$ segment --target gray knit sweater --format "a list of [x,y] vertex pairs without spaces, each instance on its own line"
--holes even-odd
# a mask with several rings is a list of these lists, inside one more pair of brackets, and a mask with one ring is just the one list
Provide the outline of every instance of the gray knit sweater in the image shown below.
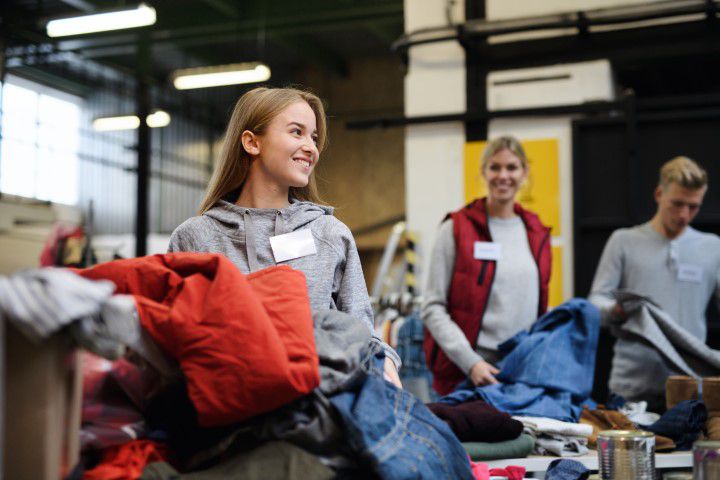
[[[614,318],[612,311],[616,302],[612,292],[619,289],[629,291],[651,299],[678,325],[702,342],[706,341],[707,325],[705,314],[706,308],[712,297],[720,301],[720,239],[717,235],[701,232],[689,227],[676,239],[670,240],[658,233],[649,222],[635,227],[616,230],[608,240],[597,268],[589,300],[601,310],[603,325],[609,325],[619,320]],[[613,361],[610,379],[610,389],[628,400],[652,400],[641,396],[651,390],[660,397],[664,391],[665,379],[669,373],[660,356],[654,349],[639,342],[620,338],[615,344]],[[695,281],[682,281],[678,275],[678,269],[683,265],[689,265],[701,272]]]
[[[175,229],[171,236],[169,252],[181,251],[219,253],[225,254],[244,274],[279,264],[288,265],[304,273],[308,284],[308,291],[312,310],[335,309],[345,312],[364,322],[373,331],[373,315],[359,257],[353,236],[347,226],[333,216],[333,208],[292,199],[290,205],[281,209],[263,209],[247,208],[222,200],[202,215],[190,218]],[[310,229],[316,246],[316,254],[276,263],[270,243],[270,237],[299,230],[305,228]],[[386,352],[399,367],[399,358],[392,348],[385,345]]]

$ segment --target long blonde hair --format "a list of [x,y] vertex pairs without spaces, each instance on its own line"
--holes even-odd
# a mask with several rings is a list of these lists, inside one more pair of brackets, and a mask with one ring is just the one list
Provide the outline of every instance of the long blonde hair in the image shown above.
[[[286,108],[299,101],[305,101],[315,113],[317,128],[317,147],[319,152],[323,151],[327,142],[327,128],[325,110],[320,98],[309,92],[293,88],[272,88],[260,87],[249,91],[240,97],[235,106],[225,134],[218,162],[199,208],[199,215],[203,214],[229,193],[242,187],[247,179],[250,170],[251,158],[242,145],[242,133],[247,130],[261,136],[275,117]],[[308,185],[304,187],[290,187],[289,195],[300,200],[320,203],[313,172],[309,179]]]

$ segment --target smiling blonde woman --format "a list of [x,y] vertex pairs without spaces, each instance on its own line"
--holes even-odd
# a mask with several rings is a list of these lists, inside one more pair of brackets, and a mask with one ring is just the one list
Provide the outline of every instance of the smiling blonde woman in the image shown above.
[[448,393],[467,377],[476,385],[496,383],[497,345],[508,339],[520,330],[529,327],[546,310],[551,266],[550,229],[542,224],[536,214],[524,209],[515,201],[518,191],[528,176],[529,167],[526,155],[520,143],[514,137],[504,136],[489,142],[482,156],[481,173],[487,187],[488,197],[477,199],[459,210],[449,214],[441,225],[433,250],[422,312],[423,321],[426,327],[425,343],[426,360],[433,374],[433,389],[442,394]]
[[[288,265],[305,273],[312,310],[336,309],[347,313],[364,322],[372,332],[373,315],[354,238],[347,226],[333,216],[333,208],[319,204],[314,181],[314,171],[327,140],[326,119],[322,101],[312,93],[292,88],[256,88],[244,94],[235,105],[225,136],[219,161],[199,210],[199,215],[184,222],[172,233],[169,251],[224,253],[244,274],[279,264]],[[392,348],[383,344],[386,353],[385,372],[388,379],[400,386],[397,370],[399,358]]]

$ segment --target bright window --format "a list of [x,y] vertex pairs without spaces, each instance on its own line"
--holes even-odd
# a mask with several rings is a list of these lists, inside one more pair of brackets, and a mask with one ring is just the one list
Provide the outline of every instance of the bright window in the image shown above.
[[9,76],[2,88],[2,139],[0,145],[0,192],[68,204],[75,204],[78,200],[78,154],[80,143],[80,100],[76,97],[24,80]]

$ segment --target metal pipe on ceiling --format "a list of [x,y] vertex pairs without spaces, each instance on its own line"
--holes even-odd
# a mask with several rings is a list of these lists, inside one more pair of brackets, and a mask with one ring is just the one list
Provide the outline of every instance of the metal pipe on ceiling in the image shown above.
[[446,26],[420,30],[403,35],[391,46],[395,52],[404,53],[412,46],[450,40],[457,40],[462,44],[464,40],[483,38],[498,35],[546,30],[576,28],[579,32],[586,31],[594,26],[618,25],[697,14],[702,14],[710,18],[716,18],[720,0],[668,0],[644,5],[624,6],[512,19],[498,20],[474,19],[453,27]]

